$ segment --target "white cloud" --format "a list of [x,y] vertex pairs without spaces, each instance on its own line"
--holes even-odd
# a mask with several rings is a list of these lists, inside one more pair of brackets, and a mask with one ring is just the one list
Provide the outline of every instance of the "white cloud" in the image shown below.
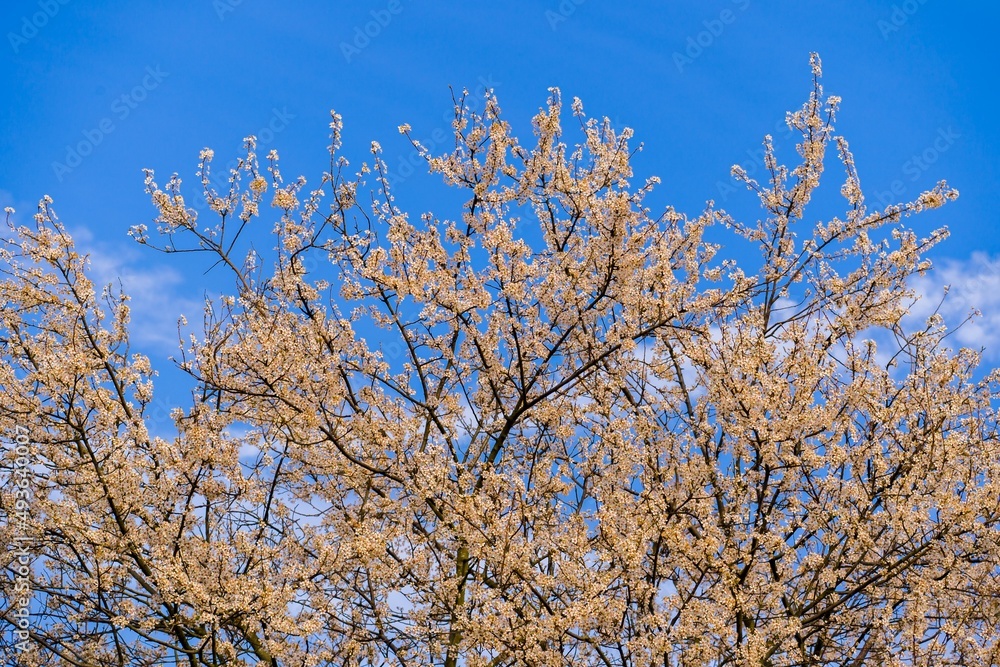
[[177,323],[180,316],[184,315],[193,322],[199,321],[203,308],[203,302],[183,294],[183,276],[173,268],[151,260],[152,250],[131,247],[123,243],[103,243],[95,241],[91,232],[85,228],[75,228],[70,231],[79,250],[89,256],[89,276],[98,291],[109,283],[117,288],[120,282],[122,290],[131,297],[130,305],[131,319],[129,330],[134,343],[148,351],[176,353],[178,349]]
[[978,349],[984,348],[984,359],[1000,360],[1000,257],[977,251],[965,260],[947,259],[936,262],[934,268],[925,275],[914,279],[911,285],[921,298],[909,309],[914,320],[911,324],[922,322],[940,306],[939,313],[944,319],[949,328],[953,330],[967,318],[972,311],[978,311],[981,315],[966,323],[955,331],[949,339],[953,341],[953,345]]
[[[184,280],[179,272],[159,261],[154,251],[142,248],[131,242],[112,242],[99,239],[88,226],[72,225],[67,228],[79,252],[88,256],[90,264],[87,273],[98,292],[109,283],[117,288],[120,282],[123,291],[131,297],[130,305],[131,321],[129,328],[133,344],[147,353],[176,353],[178,349],[177,322],[182,313],[195,323],[199,322],[204,308],[202,299],[195,299],[184,293]],[[18,200],[11,192],[0,189],[0,209],[9,206],[15,208],[16,212],[12,219],[15,225],[31,225],[37,204]],[[9,239],[10,235],[0,216],[0,238]]]

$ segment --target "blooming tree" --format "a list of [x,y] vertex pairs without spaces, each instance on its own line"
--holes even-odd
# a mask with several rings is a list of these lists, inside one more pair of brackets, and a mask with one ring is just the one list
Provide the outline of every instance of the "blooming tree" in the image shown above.
[[[339,153],[341,120],[333,114],[330,169],[314,188],[283,180],[273,151],[260,167],[252,137],[224,193],[211,186],[212,151],[202,152],[198,174],[215,222],[197,221],[175,175],[162,186],[147,172],[159,239],[142,225],[131,230],[138,243],[167,252],[202,252],[228,277],[176,361],[194,385],[192,404],[174,410],[175,437],[150,433],[153,381],[149,361],[130,349],[128,297],[113,288],[97,291],[48,198],[0,253],[1,429],[30,431],[31,471],[27,494],[15,478],[15,451],[5,445],[0,474],[0,542],[30,544],[32,607],[26,630],[14,614],[18,559],[5,551],[8,576],[0,584],[3,664],[96,666],[540,665],[995,665],[1000,663],[1000,474],[995,372],[978,381],[976,351],[947,349],[940,317],[907,328],[908,278],[930,267],[923,254],[947,235],[942,229],[919,237],[902,220],[957,197],[944,182],[909,203],[870,211],[847,143],[832,130],[839,99],[823,96],[814,55],[812,94],[786,121],[801,137],[798,166],[783,167],[765,138],[766,183],[733,171],[760,200],[763,216],[749,223],[712,206],[693,218],[669,208],[654,217],[644,202],[658,180],[632,185],[630,132],[587,117],[578,99],[566,115],[557,90],[535,117],[531,147],[520,145],[490,94],[478,115],[456,100],[453,150],[439,157],[417,145],[433,173],[467,196],[461,211],[410,216],[396,203],[378,145],[354,174]],[[832,143],[840,159],[845,213],[816,223],[805,218]],[[704,235],[712,224],[726,229],[734,245],[760,249],[760,262],[727,260]],[[246,252],[246,236],[274,209],[276,245],[271,253]],[[565,121],[579,125],[580,145],[564,144]]]

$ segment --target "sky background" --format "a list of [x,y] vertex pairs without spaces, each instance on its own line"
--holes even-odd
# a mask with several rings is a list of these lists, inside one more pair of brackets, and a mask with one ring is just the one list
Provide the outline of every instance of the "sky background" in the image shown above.
[[[337,109],[345,122],[344,154],[359,166],[372,139],[381,142],[399,204],[413,216],[427,209],[447,218],[440,180],[414,172],[415,151],[395,128],[405,122],[428,147],[441,149],[452,105],[449,86],[480,94],[491,87],[523,144],[530,141],[530,118],[545,102],[549,86],[561,87],[565,102],[580,96],[588,112],[634,128],[645,149],[635,162],[638,177],[657,175],[664,181],[653,201],[696,216],[711,198],[720,207],[754,215],[756,200],[728,176],[734,162],[760,174],[758,151],[764,133],[773,133],[780,159],[794,160],[794,141],[780,129],[786,111],[800,108],[810,92],[809,51],[822,55],[825,92],[844,98],[837,128],[850,142],[870,205],[912,199],[944,177],[962,193],[957,203],[907,221],[922,233],[947,224],[953,236],[930,255],[938,269],[917,286],[933,298],[952,285],[943,313],[955,323],[973,306],[985,316],[955,336],[962,345],[985,346],[991,366],[1000,361],[1000,240],[996,237],[999,141],[995,35],[1000,3],[927,0],[848,2],[778,0],[647,1],[549,0],[484,3],[387,0],[340,2],[253,0],[154,1],[8,0],[0,10],[0,83],[6,100],[0,107],[0,205],[16,207],[15,221],[27,224],[40,196],[51,195],[59,216],[91,258],[93,274],[102,283],[119,278],[133,298],[134,341],[164,374],[159,394],[167,405],[181,394],[166,358],[177,350],[176,319],[182,312],[199,320],[201,297],[214,278],[199,261],[161,256],[132,242],[125,233],[134,224],[153,222],[153,209],[143,189],[142,168],[154,168],[161,184],[174,171],[193,184],[199,150],[212,146],[218,167],[240,155],[242,138],[255,133],[263,150],[278,149],[286,181],[301,174],[314,184],[327,165],[329,109]],[[842,180],[829,163],[827,190]]]

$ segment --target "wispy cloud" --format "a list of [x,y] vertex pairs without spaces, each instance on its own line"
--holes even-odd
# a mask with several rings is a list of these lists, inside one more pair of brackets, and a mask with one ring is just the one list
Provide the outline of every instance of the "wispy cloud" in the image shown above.
[[149,253],[122,243],[98,242],[86,228],[69,229],[80,251],[89,257],[89,276],[97,289],[109,284],[116,287],[120,284],[123,291],[131,297],[130,305],[131,321],[129,329],[133,342],[144,351],[177,353],[178,348],[177,323],[182,314],[192,321],[197,321],[204,308],[203,302],[185,293],[183,275],[173,268],[151,260]]
[[993,361],[1000,359],[1000,256],[992,256],[982,252],[975,252],[965,259],[949,258],[936,262],[934,268],[925,275],[914,280],[912,285],[921,298],[910,309],[912,318],[922,321],[940,307],[938,311],[952,330],[965,320],[971,312],[978,311],[979,315],[959,328],[952,336],[956,345],[977,349],[984,348],[984,358]]
[[[199,298],[194,298],[181,273],[161,261],[152,253],[126,241],[110,241],[98,238],[86,225],[67,225],[67,231],[72,237],[77,250],[89,258],[88,276],[98,291],[108,285],[121,288],[130,298],[131,321],[129,328],[132,342],[136,349],[152,356],[177,353],[178,349],[177,323],[182,314],[197,325],[203,312],[204,302]],[[36,204],[18,199],[10,192],[0,188],[0,209],[10,206],[16,210],[11,220],[15,226],[33,226],[31,219],[36,210]],[[10,239],[10,231],[2,222],[4,216],[0,213],[0,239]]]

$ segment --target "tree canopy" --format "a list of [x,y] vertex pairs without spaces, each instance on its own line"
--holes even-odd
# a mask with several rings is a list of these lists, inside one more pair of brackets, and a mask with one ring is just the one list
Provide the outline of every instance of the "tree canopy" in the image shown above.
[[[170,253],[202,252],[222,295],[207,299],[201,328],[190,335],[177,362],[192,380],[192,401],[173,412],[175,437],[149,432],[154,390],[150,361],[129,346],[129,296],[90,280],[86,263],[46,197],[30,225],[16,227],[0,254],[0,431],[30,442],[30,475],[5,441],[0,469],[0,540],[32,553],[30,623],[18,626],[17,552],[4,552],[0,649],[5,665],[141,666],[504,665],[981,665],[1000,665],[1000,460],[995,403],[999,373],[978,371],[979,353],[948,348],[940,316],[907,327],[908,279],[931,268],[925,253],[947,235],[943,229],[920,234],[904,225],[906,217],[940,207],[958,195],[943,181],[911,202],[872,210],[866,205],[852,154],[833,126],[840,100],[821,91],[819,58],[812,56],[813,92],[786,122],[801,137],[796,165],[785,167],[765,138],[765,183],[733,170],[761,204],[761,218],[749,222],[710,204],[695,217],[668,208],[654,215],[645,202],[658,178],[634,185],[632,132],[586,115],[578,99],[566,113],[558,89],[533,119],[534,137],[522,146],[489,92],[481,114],[456,101],[453,149],[441,156],[422,149],[429,170],[466,198],[462,209],[410,214],[396,201],[379,145],[355,172],[340,154],[341,118],[333,113],[329,168],[310,191],[305,180],[283,181],[274,150],[260,164],[253,136],[223,193],[212,186],[212,150],[201,152],[198,175],[212,222],[200,221],[175,174],[161,186],[151,170],[144,181],[156,212],[155,231],[138,225],[130,232],[140,244]],[[805,214],[835,147],[844,211],[816,222]],[[712,224],[760,251],[759,262],[729,258],[704,235]],[[246,250],[245,235],[274,218],[272,251]]]

